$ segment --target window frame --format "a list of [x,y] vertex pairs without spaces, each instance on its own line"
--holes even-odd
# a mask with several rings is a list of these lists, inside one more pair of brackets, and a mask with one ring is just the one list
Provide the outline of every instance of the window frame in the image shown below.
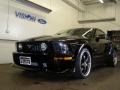
[[[90,39],[93,38],[94,33],[94,29],[92,27],[91,29],[84,33],[82,36],[89,39],[90,38]],[[92,32],[90,37],[87,37],[85,36],[90,32]]]

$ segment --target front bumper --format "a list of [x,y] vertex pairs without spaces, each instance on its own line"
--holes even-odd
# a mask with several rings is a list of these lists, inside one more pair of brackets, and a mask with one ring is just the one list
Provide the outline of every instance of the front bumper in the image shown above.
[[[65,55],[53,56],[45,55],[41,55],[38,53],[32,54],[34,53],[13,53],[13,57],[14,63],[18,66],[23,68],[35,70],[46,71],[46,70],[48,71],[52,71],[59,72],[64,70],[67,69],[73,68],[74,64],[74,60],[72,56],[73,55]],[[22,63],[21,65],[20,57],[26,57],[28,58],[29,56],[30,60],[31,60],[29,66],[28,64],[24,64]]]

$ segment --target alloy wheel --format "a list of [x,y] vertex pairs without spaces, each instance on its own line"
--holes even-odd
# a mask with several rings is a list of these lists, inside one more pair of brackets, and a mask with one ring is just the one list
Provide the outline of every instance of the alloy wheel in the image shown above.
[[90,52],[86,49],[84,49],[81,54],[80,57],[80,66],[81,74],[86,77],[87,76],[89,75],[91,68],[91,57]]

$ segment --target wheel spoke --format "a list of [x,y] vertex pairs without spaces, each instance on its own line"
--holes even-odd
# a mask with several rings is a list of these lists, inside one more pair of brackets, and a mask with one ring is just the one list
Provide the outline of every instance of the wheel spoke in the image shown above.
[[113,61],[115,65],[117,62],[117,57],[114,57]]
[[90,63],[88,63],[87,66],[88,70],[90,67]]
[[86,72],[86,67],[82,67],[82,70],[81,70],[83,74]]
[[83,56],[84,59],[86,59],[85,53]]
[[84,63],[83,64],[82,62],[81,67],[84,67]]
[[89,58],[87,56],[86,61],[86,63],[89,63]]
[[115,66],[117,63],[117,55],[115,51],[114,50],[113,57],[113,62]]

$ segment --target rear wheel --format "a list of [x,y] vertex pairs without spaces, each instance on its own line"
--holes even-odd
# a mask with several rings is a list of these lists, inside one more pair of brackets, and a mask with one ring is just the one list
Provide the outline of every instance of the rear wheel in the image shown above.
[[110,65],[114,67],[117,65],[118,59],[116,50],[113,50],[113,51],[110,57],[111,57]]
[[77,59],[75,65],[75,76],[79,78],[83,78],[83,79],[88,77],[91,71],[92,62],[91,59],[91,55],[88,49],[87,48],[83,48],[79,54],[78,53]]

